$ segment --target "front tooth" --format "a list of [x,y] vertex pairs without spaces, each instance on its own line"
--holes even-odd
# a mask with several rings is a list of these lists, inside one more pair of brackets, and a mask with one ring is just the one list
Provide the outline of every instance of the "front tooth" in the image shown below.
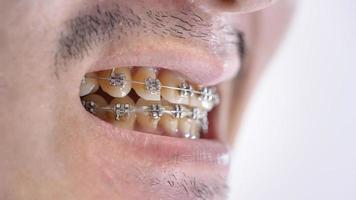
[[123,98],[116,98],[111,101],[110,106],[110,107],[115,109],[113,113],[109,113],[108,117],[109,119],[108,121],[114,125],[121,128],[132,129],[130,130],[134,129],[135,122],[136,118],[136,114],[133,112],[131,112],[135,104],[133,100],[129,97],[127,96]]
[[191,139],[198,139],[200,138],[201,126],[199,121],[188,118],[182,118],[181,120],[180,118],[178,125],[178,129],[179,133],[183,135],[183,137]]
[[[137,110],[137,116],[136,120],[138,124],[142,131],[159,134],[157,127],[158,127],[158,124],[162,116],[161,115],[160,117],[158,112],[147,112],[149,111],[143,112],[143,110],[139,110],[138,112]],[[148,101],[144,99],[141,98],[137,101],[136,106],[136,107],[140,107],[144,106],[146,110],[151,109],[152,109],[151,106],[154,105],[160,105],[160,102],[158,101]]]
[[85,75],[85,76],[82,80],[80,86],[80,96],[84,96],[95,92],[97,91],[99,87],[97,79],[94,77],[98,76],[94,73],[89,73]]
[[[174,89],[163,87],[161,93],[162,97],[169,102],[175,104],[183,104],[187,105],[189,104],[189,100],[190,94],[188,90],[182,91]],[[166,70],[161,70],[159,74],[159,78],[162,84],[162,85],[170,87],[179,88],[182,86],[189,86],[184,78],[170,71]]]
[[86,110],[101,119],[105,121],[109,120],[108,119],[107,116],[107,112],[100,109],[107,106],[107,104],[106,100],[102,97],[98,95],[94,94],[91,95],[89,95],[82,98],[82,103]]
[[[98,73],[99,81],[100,87],[101,85],[102,90],[109,94],[110,96],[117,97],[123,97],[127,95],[130,91],[132,86],[131,83],[132,78],[131,76],[131,72],[129,68],[119,67],[120,68],[116,68],[109,70],[102,71]],[[107,80],[108,77],[111,80]]]
[[152,68],[138,68],[134,73],[133,77],[132,78],[134,82],[133,83],[133,87],[137,94],[144,99],[150,101],[160,101],[161,84],[158,78],[157,80],[156,69]]

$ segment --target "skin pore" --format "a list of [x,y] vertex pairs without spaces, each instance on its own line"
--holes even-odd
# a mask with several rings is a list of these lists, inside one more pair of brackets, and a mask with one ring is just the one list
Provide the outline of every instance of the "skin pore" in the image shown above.
[[[0,199],[143,199],[226,199],[228,188],[226,181],[229,166],[213,156],[219,152],[206,153],[204,145],[196,141],[177,142],[175,138],[160,139],[156,136],[113,129],[107,124],[91,116],[83,109],[78,97],[80,80],[85,73],[113,63],[130,66],[130,62],[149,66],[153,59],[168,68],[187,74],[199,74],[188,78],[200,83],[211,84],[220,82],[222,101],[221,111],[212,119],[221,132],[220,139],[232,143],[236,135],[238,123],[250,92],[272,54],[286,28],[292,6],[290,1],[280,2],[258,13],[240,14],[273,5],[271,1],[240,1],[227,9],[217,1],[169,1],[153,0],[123,1],[119,0],[101,1],[90,0],[16,1],[2,0],[0,11],[0,125],[2,129],[0,133]],[[196,67],[188,66],[179,57],[189,58],[189,63],[196,58]],[[183,148],[183,143],[192,146],[188,150]],[[202,69],[201,59],[208,62]],[[237,78],[230,79],[239,72]]]

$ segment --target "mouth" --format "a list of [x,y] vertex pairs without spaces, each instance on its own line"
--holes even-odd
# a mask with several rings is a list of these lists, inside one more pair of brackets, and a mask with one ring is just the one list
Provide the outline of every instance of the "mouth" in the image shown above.
[[[229,165],[229,154],[227,146],[221,139],[225,133],[219,128],[221,119],[215,120],[223,114],[221,110],[226,110],[226,105],[221,105],[220,98],[228,97],[219,95],[219,80],[223,74],[216,71],[220,76],[210,75],[209,79],[202,81],[196,77],[204,72],[204,68],[198,67],[187,71],[183,68],[161,66],[162,61],[152,65],[160,67],[148,67],[135,65],[131,66],[101,67],[95,66],[83,75],[79,85],[79,97],[87,117],[100,126],[113,137],[125,134],[125,138],[131,138],[130,148],[139,149],[146,149],[145,154],[163,162],[170,160],[174,154],[184,162],[201,163],[225,167]],[[209,59],[199,61],[207,64],[199,66],[209,66]],[[164,63],[177,63],[173,60],[164,60]],[[181,60],[185,60],[184,54],[178,54]],[[215,86],[210,83],[218,82]],[[222,103],[227,101],[222,98]],[[196,63],[192,60],[191,64]]]
[[[172,154],[183,156],[185,163],[188,157],[191,161],[227,166],[229,162],[228,149],[219,139],[217,127],[212,120],[217,112],[220,101],[218,86],[207,86],[194,82],[185,75],[176,71],[170,70],[165,67],[146,67],[130,66],[122,67],[118,66],[110,69],[94,67],[95,71],[88,72],[81,78],[79,90],[79,97],[83,107],[87,112],[87,116],[113,136],[125,133],[127,138],[134,138],[135,144],[130,146],[138,149],[145,148],[147,154],[165,161],[171,159]],[[150,144],[152,148],[146,148]]]
[[[226,34],[222,18],[190,6],[188,11],[179,7],[160,4],[155,9],[147,12],[137,4],[123,3],[119,9],[103,8],[99,13],[90,14],[88,19],[107,20],[100,17],[104,9],[111,13],[121,12],[121,16],[139,15],[140,21],[132,27],[127,27],[126,34],[122,35],[122,22],[114,26],[110,36],[85,36],[86,40],[84,44],[78,43],[78,49],[72,49],[71,44],[61,47],[57,55],[58,63],[66,63],[65,59],[82,58],[77,52],[88,43],[96,48],[82,62],[82,68],[76,68],[75,78],[70,80],[76,81],[76,90],[69,83],[63,85],[75,92],[76,107],[83,125],[75,125],[80,129],[84,129],[91,133],[77,140],[71,140],[74,146],[85,146],[83,154],[88,155],[83,162],[91,164],[93,171],[97,171],[104,180],[108,177],[116,185],[123,184],[118,180],[129,179],[124,172],[128,172],[135,178],[138,173],[132,169],[132,164],[141,170],[149,170],[148,174],[164,177],[163,169],[181,173],[182,181],[187,174],[211,185],[218,185],[222,192],[226,189],[224,184],[229,166],[229,147],[223,139],[228,133],[226,126],[230,123],[229,114],[231,94],[225,82],[237,74],[240,64],[238,31]],[[157,18],[169,30],[180,28],[176,34],[165,34],[151,22]],[[75,29],[63,34],[61,41],[65,44],[70,43],[79,31]],[[161,185],[158,189],[173,190],[169,185]],[[127,15],[125,4],[132,9]],[[124,155],[128,157],[124,162],[119,155]],[[94,27],[106,33],[104,27]],[[67,95],[74,101],[74,95]],[[73,114],[73,124],[77,120]],[[188,36],[190,32],[196,35]],[[91,28],[95,25],[89,23]],[[201,37],[196,37],[199,32]]]
[[85,75],[82,80],[80,88],[80,93],[82,104],[87,111],[101,119],[119,128],[124,128],[130,130],[136,130],[152,134],[181,138],[194,139],[206,138],[213,139],[215,134],[211,131],[209,133],[209,124],[208,115],[213,108],[219,104],[219,96],[215,87],[206,87],[198,85],[194,85],[188,81],[181,75],[168,70],[156,68],[134,67],[121,67],[108,70],[90,73]]

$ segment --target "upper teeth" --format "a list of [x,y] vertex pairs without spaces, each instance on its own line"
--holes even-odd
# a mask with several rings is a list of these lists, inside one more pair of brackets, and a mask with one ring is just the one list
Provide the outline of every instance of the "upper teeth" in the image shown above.
[[193,96],[194,94],[193,89],[191,85],[185,82],[182,82],[179,87],[180,89],[180,95],[183,96]]
[[[93,79],[97,79],[102,87],[107,87],[103,81],[107,81],[107,85],[114,87],[107,91],[110,95],[115,97],[119,97],[126,96],[121,94],[122,93],[117,94],[115,88],[124,89],[132,84],[138,95],[147,100],[159,100],[161,95],[161,91],[162,89],[174,91],[178,91],[178,95],[174,95],[170,98],[165,98],[172,103],[179,103],[172,99],[183,99],[188,98],[187,102],[183,102],[183,104],[195,106],[202,107],[209,110],[215,105],[219,103],[219,98],[215,88],[203,87],[195,91],[192,86],[185,81],[180,82],[177,86],[166,85],[162,85],[160,80],[158,78],[149,76],[146,77],[142,80],[131,80],[127,78],[128,74],[115,72],[115,67],[107,78],[99,75],[86,75],[85,80]],[[194,98],[197,97],[198,101],[194,100],[189,100],[190,98]],[[126,89],[127,94],[130,88]],[[199,104],[200,100],[200,105],[193,105],[195,104]],[[140,87],[141,84],[144,87]],[[156,70],[153,71],[156,73]]]
[[151,77],[147,77],[149,78],[146,78],[144,82],[146,90],[147,90],[153,94],[159,94],[161,89],[161,84],[159,80]]
[[121,73],[116,73],[114,70],[109,78],[109,82],[111,86],[117,86],[123,88],[127,83],[126,77],[125,74]]

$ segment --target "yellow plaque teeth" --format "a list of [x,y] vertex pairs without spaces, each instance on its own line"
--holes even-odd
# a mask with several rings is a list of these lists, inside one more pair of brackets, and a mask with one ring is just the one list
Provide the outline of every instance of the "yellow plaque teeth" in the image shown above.
[[156,69],[152,68],[139,68],[134,71],[133,80],[133,88],[138,95],[142,98],[149,101],[160,101],[160,97],[161,97],[160,93],[161,87],[159,80],[157,77]]
[[98,77],[104,77],[98,79],[99,81],[100,86],[104,92],[108,94],[113,97],[123,97],[127,95],[131,91],[132,85],[131,72],[129,68],[113,68],[115,69],[103,71],[98,73]]
[[[184,92],[179,90],[175,90],[165,87],[163,87],[161,92],[161,96],[167,101],[171,103],[189,105],[189,96],[187,95],[180,95],[184,93]],[[162,84],[162,85],[175,88],[179,88],[182,83],[186,83],[186,81],[183,77],[172,72],[167,70],[161,70],[159,74],[159,78]]]
[[[89,78],[83,77],[80,84],[80,96],[84,96],[96,92],[99,88],[98,80],[94,78]],[[91,73],[87,75],[95,77],[96,75],[95,73]]]
[[84,108],[89,112],[117,127],[134,130],[139,130],[150,133],[161,134],[174,137],[182,137],[192,139],[197,139],[207,132],[208,126],[208,112],[214,108],[219,102],[219,97],[215,88],[205,87],[190,83],[181,75],[168,70],[162,69],[139,67],[119,67],[108,70],[86,74],[80,86],[80,94]]
[[126,96],[127,97],[120,98],[116,98],[111,101],[110,106],[112,108],[112,112],[108,112],[109,120],[109,122],[113,124],[118,127],[123,128],[130,129],[134,129],[134,127],[136,119],[136,114],[135,112],[131,112],[134,107],[135,107],[135,103],[130,97]]

